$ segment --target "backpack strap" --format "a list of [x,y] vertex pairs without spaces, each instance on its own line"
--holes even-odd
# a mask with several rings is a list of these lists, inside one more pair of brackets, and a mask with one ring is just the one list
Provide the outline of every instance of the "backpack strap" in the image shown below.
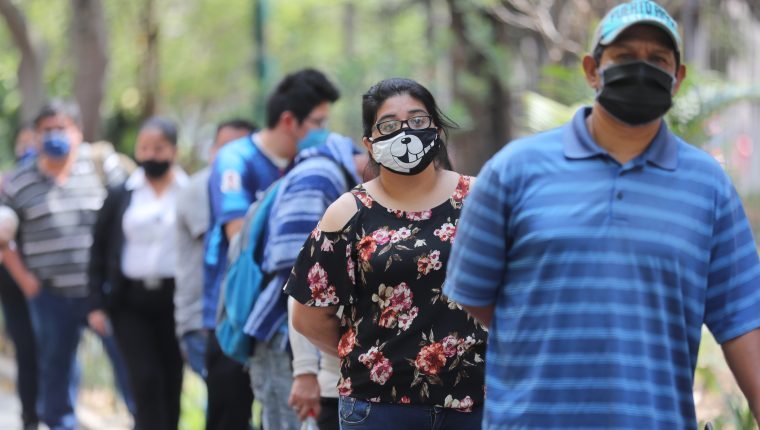
[[308,159],[315,158],[320,158],[328,160],[334,164],[340,169],[343,176],[346,184],[347,190],[351,190],[353,188],[357,185],[357,181],[354,179],[354,175],[349,171],[345,165],[334,159],[324,154],[317,153]]

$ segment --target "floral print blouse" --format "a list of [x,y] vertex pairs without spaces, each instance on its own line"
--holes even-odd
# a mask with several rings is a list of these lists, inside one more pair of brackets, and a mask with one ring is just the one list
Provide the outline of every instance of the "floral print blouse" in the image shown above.
[[463,202],[469,191],[472,177],[460,176],[455,192],[446,202],[432,209],[420,212],[407,212],[385,208],[374,201],[361,184],[351,191],[357,202],[358,211],[341,231],[325,232],[315,229],[304,245],[285,288],[285,292],[307,306],[345,306],[341,321],[341,336],[337,351],[341,360],[339,395],[377,402],[434,405],[466,411],[484,402],[484,364],[487,330],[458,305],[442,295],[446,264],[454,238]]

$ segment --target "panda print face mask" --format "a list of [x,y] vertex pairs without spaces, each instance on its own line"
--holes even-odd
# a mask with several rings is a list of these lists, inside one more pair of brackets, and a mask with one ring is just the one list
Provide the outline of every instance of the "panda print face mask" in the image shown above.
[[375,161],[392,172],[404,175],[414,175],[418,174],[428,167],[435,158],[441,146],[436,128],[431,128],[418,130],[403,128],[393,133],[370,140],[372,144],[372,156]]

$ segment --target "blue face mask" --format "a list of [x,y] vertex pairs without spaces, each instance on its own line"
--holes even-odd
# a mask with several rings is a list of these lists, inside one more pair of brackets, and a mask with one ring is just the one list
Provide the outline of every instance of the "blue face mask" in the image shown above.
[[46,155],[52,158],[62,158],[69,154],[70,148],[70,142],[68,137],[65,133],[57,131],[51,132],[44,134],[42,150]]
[[322,128],[313,129],[308,132],[304,138],[299,141],[297,145],[297,149],[299,152],[305,149],[311,148],[322,144],[326,141],[329,134],[329,130]]

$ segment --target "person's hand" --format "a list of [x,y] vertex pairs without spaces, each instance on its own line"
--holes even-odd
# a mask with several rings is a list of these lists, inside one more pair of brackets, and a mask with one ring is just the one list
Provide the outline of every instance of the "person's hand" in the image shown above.
[[109,331],[109,324],[107,315],[101,310],[93,310],[88,315],[88,323],[91,328],[98,334],[103,337],[110,335]]
[[30,272],[26,272],[20,282],[18,283],[21,290],[27,299],[32,299],[36,297],[40,292],[40,286],[39,282],[35,276]]
[[300,421],[304,421],[312,410],[315,416],[319,416],[320,410],[320,389],[316,374],[303,374],[295,377],[291,388],[291,392],[288,401],[288,405],[293,408],[294,412],[297,414]]

